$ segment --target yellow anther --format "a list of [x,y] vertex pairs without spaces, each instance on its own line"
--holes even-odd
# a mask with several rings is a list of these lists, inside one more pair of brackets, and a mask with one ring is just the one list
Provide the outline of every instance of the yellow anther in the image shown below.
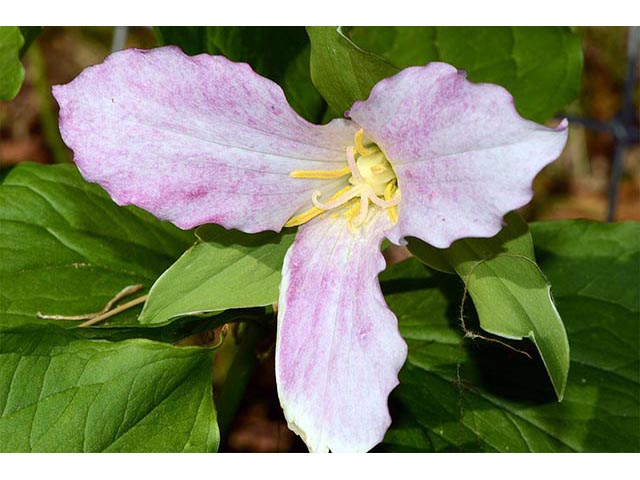
[[362,129],[355,134],[354,145],[346,149],[347,166],[336,170],[296,170],[290,173],[291,178],[331,180],[350,175],[343,188],[326,200],[319,201],[323,193],[319,190],[314,191],[311,196],[312,207],[290,219],[284,226],[291,227],[301,225],[326,212],[330,212],[329,218],[337,218],[340,214],[346,219],[349,230],[356,234],[367,221],[372,208],[385,210],[394,224],[398,222],[398,214],[397,207],[401,200],[395,173],[383,152],[374,144],[364,145],[363,140],[364,133]]
[[373,154],[379,152],[379,148],[375,147],[365,147],[363,143],[363,138],[364,132],[362,128],[355,133],[354,141],[356,149],[361,156],[365,156]]
[[389,217],[391,221],[394,225],[397,224],[398,220],[398,216],[397,211],[395,206],[387,208],[387,212]]
[[297,170],[293,171],[289,174],[291,178],[308,179],[333,179],[341,177],[347,175],[351,173],[350,169],[347,165],[346,167],[336,170]]
[[287,227],[292,227],[301,225],[309,221],[324,212],[320,209],[314,206],[310,209],[298,215],[291,218],[284,226]]
[[[292,227],[300,225],[305,223],[309,221],[322,213],[326,210],[314,206],[300,214],[293,217],[283,226],[288,227]],[[343,188],[331,197],[327,202],[333,201],[352,188],[351,185]]]
[[397,189],[397,186],[392,182],[391,182],[387,184],[385,189],[384,194],[385,201],[390,201],[393,197],[393,195]]
[[360,203],[357,199],[354,199],[353,203],[356,203],[351,208],[347,210],[344,214],[344,215],[350,223],[353,219],[358,213],[360,209],[361,208]]
[[[389,201],[392,200],[397,189],[395,182],[391,182],[387,184],[385,189],[384,196],[385,201]],[[395,225],[398,221],[398,216],[396,206],[392,206],[387,208],[387,212],[390,219]]]

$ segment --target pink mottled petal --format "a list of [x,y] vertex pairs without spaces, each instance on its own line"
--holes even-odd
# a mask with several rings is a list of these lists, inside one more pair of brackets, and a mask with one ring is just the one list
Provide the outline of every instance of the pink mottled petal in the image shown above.
[[532,197],[532,181],[542,168],[559,156],[567,139],[567,124],[564,120],[555,130],[521,118],[515,109],[511,95],[504,88],[490,84],[474,84],[466,80],[464,73],[447,64],[431,63],[424,67],[409,67],[393,77],[381,81],[374,87],[368,100],[354,104],[350,112],[351,118],[363,127],[370,139],[378,144],[388,157],[396,172],[402,197],[398,226],[402,235],[418,237],[437,247],[445,248],[460,237],[492,237],[502,228],[504,214],[529,202]]
[[387,404],[388,395],[398,383],[397,375],[406,358],[407,348],[398,331],[396,318],[385,303],[376,276],[386,265],[380,251],[380,244],[390,223],[385,213],[378,213],[371,223],[356,234],[350,232],[343,217],[324,216],[302,226],[285,259],[279,304],[276,358],[276,372],[280,401],[291,429],[300,434],[311,451],[357,452],[369,450],[382,440],[391,421]]
[[346,165],[345,148],[351,144],[355,128],[346,120],[337,120],[325,126],[312,125],[297,115],[289,106],[281,89],[273,82],[258,75],[246,64],[234,63],[220,56],[199,55],[191,58],[174,46],[145,51],[133,49],[114,53],[101,64],[88,68],[70,84],[54,87],[54,95],[60,105],[61,135],[74,152],[74,159],[85,178],[103,186],[118,204],[135,204],[183,228],[188,228],[205,223],[214,223],[252,233],[266,229],[277,230],[297,211],[309,206],[312,191],[338,188],[326,181],[293,179],[288,174],[295,169],[337,169]]

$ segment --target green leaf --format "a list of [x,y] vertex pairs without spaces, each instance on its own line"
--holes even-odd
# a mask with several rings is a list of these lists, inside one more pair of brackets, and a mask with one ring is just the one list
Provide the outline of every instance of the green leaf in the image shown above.
[[[554,386],[558,399],[562,400],[569,368],[569,345],[565,329],[554,303],[549,282],[535,262],[532,238],[526,223],[517,213],[513,212],[505,217],[507,224],[496,237],[486,239],[476,238],[458,240],[446,250],[436,249],[414,238],[409,245],[415,255],[429,265],[442,258],[452,266],[465,283],[479,316],[481,329],[504,338],[520,340],[524,338],[530,338],[538,349]],[[444,271],[440,264],[435,266],[437,270]]]
[[[637,288],[638,284],[630,281],[640,276],[640,222],[630,222],[611,225],[582,220],[567,220],[532,224],[532,233],[539,259],[549,277],[553,282],[554,294],[565,303],[567,297],[576,295],[583,299],[590,299],[620,306],[628,311],[635,312],[640,311],[640,295]],[[572,276],[570,272],[579,272]]]
[[206,225],[196,230],[199,241],[162,275],[152,287],[149,298],[141,315],[140,323],[159,324],[181,316],[217,312],[227,309],[270,305],[277,301],[284,255],[293,241],[295,233],[278,234],[271,232],[250,235],[234,230],[230,231],[215,225]]
[[514,97],[517,109],[524,117],[541,122],[547,120],[576,98],[579,92],[583,59],[580,38],[565,27],[355,27],[352,32],[352,39],[361,47],[384,56],[401,68],[413,65],[421,65],[433,61],[444,61],[467,71],[469,81],[495,83],[506,88]]
[[565,221],[531,224],[540,264],[554,285],[557,307],[564,320],[572,347],[570,372],[563,401],[559,404],[544,374],[544,366],[539,358],[530,359],[502,346],[477,339],[472,344],[462,336],[458,321],[461,290],[457,278],[428,271],[415,259],[393,266],[381,276],[387,302],[398,317],[401,331],[409,346],[408,360],[400,375],[400,385],[392,395],[391,408],[394,422],[385,439],[382,449],[398,451],[530,451],[535,452],[590,451],[640,451],[640,309],[636,286],[640,284],[640,223],[604,224],[580,221]]
[[141,340],[134,340],[116,343],[80,339],[68,331],[52,326],[27,325],[0,331],[0,451],[7,452],[208,452],[216,450],[219,440],[211,389],[212,379],[212,351],[191,347],[177,347]]
[[363,50],[354,44],[339,27],[306,27],[311,43],[311,77],[315,85],[330,106],[332,110],[340,114],[350,109],[355,100],[366,100],[372,87],[380,80],[399,72],[396,67],[384,59]]
[[14,98],[19,91],[25,76],[25,71],[20,61],[20,52],[24,42],[21,32],[19,27],[5,26],[7,27],[0,27],[0,100],[10,100]]
[[216,51],[210,52],[207,51],[208,37],[208,31],[206,27],[191,26],[179,27],[174,27],[161,26],[153,28],[159,42],[163,45],[178,45],[187,55],[196,55],[202,53],[209,53],[213,54],[217,53]]
[[214,55],[223,55],[235,62],[248,62],[256,72],[276,82],[282,87],[291,106],[306,119],[313,122],[320,122],[326,106],[321,97],[312,84],[309,69],[309,43],[303,27],[154,27],[161,44],[171,44],[180,46],[189,55],[208,53]]
[[407,247],[414,256],[431,268],[440,272],[453,274],[457,272],[451,264],[451,260],[447,255],[447,250],[440,249],[432,246],[415,237],[407,237]]
[[[22,164],[12,170],[0,186],[0,283],[0,324],[11,325],[36,321],[36,313],[64,315],[77,315],[99,311],[112,297],[126,286],[141,283],[147,290],[157,278],[194,240],[193,233],[180,230],[167,222],[161,222],[138,208],[117,206],[99,186],[85,182],[73,166],[47,166],[32,164]],[[115,317],[117,325],[138,325],[135,319],[139,310],[132,309]]]

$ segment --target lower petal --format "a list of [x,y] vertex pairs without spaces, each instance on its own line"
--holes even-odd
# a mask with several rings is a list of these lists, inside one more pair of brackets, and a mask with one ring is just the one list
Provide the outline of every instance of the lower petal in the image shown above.
[[387,404],[388,395],[398,383],[397,375],[406,358],[407,348],[398,331],[397,320],[385,303],[377,278],[386,265],[379,248],[386,231],[392,227],[387,214],[379,210],[359,232],[350,232],[345,218],[325,215],[301,227],[294,243],[285,257],[279,305],[276,368],[279,397],[290,427],[302,437],[310,450],[342,452],[367,451],[380,442],[391,422]]

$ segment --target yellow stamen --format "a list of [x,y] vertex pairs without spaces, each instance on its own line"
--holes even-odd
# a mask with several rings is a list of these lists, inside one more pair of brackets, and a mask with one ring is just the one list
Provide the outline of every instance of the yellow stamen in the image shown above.
[[314,206],[310,209],[298,215],[291,218],[284,226],[287,227],[292,227],[301,225],[305,223],[314,218],[320,214],[324,212],[324,211]]
[[[384,196],[385,201],[389,201],[393,199],[394,194],[398,187],[392,182],[387,184],[385,189]],[[398,220],[398,216],[397,211],[395,206],[387,207],[387,212],[389,217],[393,224],[397,224]]]
[[360,209],[360,202],[356,199],[355,199],[351,202],[356,203],[351,208],[344,213],[344,216],[347,218],[348,222],[351,222],[355,216],[356,216]]
[[356,233],[368,219],[371,207],[385,209],[390,219],[394,224],[398,222],[398,214],[397,205],[401,202],[400,192],[398,188],[396,175],[384,154],[377,145],[371,143],[365,146],[364,141],[364,133],[362,128],[355,133],[354,145],[346,148],[347,166],[336,170],[296,170],[290,173],[291,178],[308,179],[333,180],[349,175],[348,184],[327,200],[319,201],[323,193],[319,190],[315,190],[311,196],[312,207],[293,217],[284,226],[293,227],[304,224],[323,213],[330,212],[329,218],[336,218],[340,215],[346,219],[350,231]]
[[309,179],[333,179],[341,177],[351,173],[350,169],[347,165],[346,167],[336,170],[295,170],[290,173],[290,177],[294,178]]
[[[305,223],[326,211],[315,206],[314,206],[300,214],[293,217],[283,226],[287,227],[292,227],[300,225]],[[354,187],[348,186],[343,188],[331,197],[328,202],[332,201],[336,199],[349,190]]]
[[395,206],[387,208],[387,212],[390,219],[394,225],[397,224],[398,220],[398,216],[397,211]]
[[355,145],[358,152],[361,156],[365,156],[373,154],[378,152],[380,148],[374,147],[365,147],[363,143],[363,135],[364,133],[362,128],[355,133],[354,141]]
[[394,182],[389,182],[386,186],[384,193],[384,197],[385,201],[390,201],[393,197],[393,195],[397,189],[397,187]]

